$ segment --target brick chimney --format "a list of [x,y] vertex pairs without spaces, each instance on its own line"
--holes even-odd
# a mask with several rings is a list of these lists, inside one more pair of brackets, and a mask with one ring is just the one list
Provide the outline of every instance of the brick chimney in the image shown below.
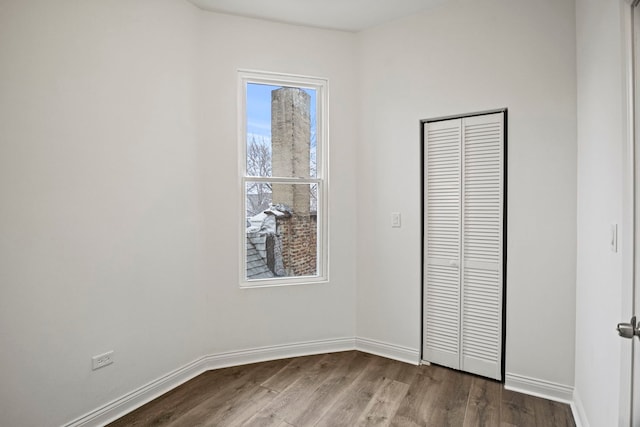
[[[310,137],[311,133],[310,120],[310,96],[303,89],[284,87],[272,92],[272,102],[271,107],[272,123],[271,127],[272,135],[272,176],[295,177],[310,177]],[[274,204],[282,203],[291,208],[294,215],[308,216],[310,209],[310,194],[308,185],[292,185],[274,184],[272,191],[272,200]]]

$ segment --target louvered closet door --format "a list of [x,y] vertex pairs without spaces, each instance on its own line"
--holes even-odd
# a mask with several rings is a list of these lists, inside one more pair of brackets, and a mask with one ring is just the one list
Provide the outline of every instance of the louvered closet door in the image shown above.
[[503,113],[463,118],[462,132],[463,162],[463,192],[462,274],[461,365],[459,369],[495,379],[501,379],[502,336],[503,230],[503,160],[504,156],[503,149]]
[[427,237],[425,241],[425,253],[424,350],[423,358],[431,362],[458,369],[459,365],[460,281],[461,197],[461,120],[425,123],[425,229]]
[[503,230],[504,113],[498,113],[429,123],[425,123],[425,200],[424,339],[423,358],[427,361],[496,379],[501,379],[502,336]]

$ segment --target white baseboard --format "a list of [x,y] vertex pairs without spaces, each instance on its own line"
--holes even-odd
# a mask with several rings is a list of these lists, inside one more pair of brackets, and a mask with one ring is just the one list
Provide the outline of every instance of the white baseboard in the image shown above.
[[64,425],[64,427],[93,427],[102,426],[121,417],[202,373],[209,370],[279,359],[309,355],[351,350],[355,349],[355,338],[343,338],[341,339],[313,341],[257,348],[216,354],[202,357],[155,380]]
[[355,342],[353,338],[340,338],[342,339],[325,340],[270,346],[238,351],[228,352],[205,356],[206,364],[206,370],[210,370],[253,363],[310,355],[335,352],[346,351],[355,349]]
[[579,395],[577,389],[574,389],[573,396],[573,402],[571,403],[571,407],[574,419],[577,427],[590,427],[583,404]]
[[551,400],[569,404],[573,403],[573,394],[574,388],[570,386],[519,375],[510,373],[506,373],[505,378],[505,387],[506,389]]
[[415,365],[420,365],[420,351],[415,349],[396,345],[370,339],[364,338],[355,338],[355,349],[364,352],[396,360]]
[[64,427],[85,427],[102,426],[119,418],[191,379],[206,371],[205,357],[196,360],[161,377],[82,416],[64,425]]

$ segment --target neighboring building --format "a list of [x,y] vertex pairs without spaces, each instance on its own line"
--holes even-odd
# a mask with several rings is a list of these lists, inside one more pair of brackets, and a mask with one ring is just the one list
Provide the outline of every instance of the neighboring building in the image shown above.
[[248,280],[293,276],[308,276],[315,275],[317,271],[317,216],[314,211],[307,215],[296,215],[286,205],[276,205],[248,219],[249,224],[246,230],[246,275]]

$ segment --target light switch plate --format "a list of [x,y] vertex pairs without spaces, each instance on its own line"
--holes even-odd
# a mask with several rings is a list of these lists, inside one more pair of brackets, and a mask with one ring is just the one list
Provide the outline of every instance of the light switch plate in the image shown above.
[[391,226],[394,228],[400,228],[401,226],[401,214],[398,212],[392,212],[391,215]]
[[619,252],[618,251],[618,224],[611,224],[610,229],[610,250],[615,253]]

